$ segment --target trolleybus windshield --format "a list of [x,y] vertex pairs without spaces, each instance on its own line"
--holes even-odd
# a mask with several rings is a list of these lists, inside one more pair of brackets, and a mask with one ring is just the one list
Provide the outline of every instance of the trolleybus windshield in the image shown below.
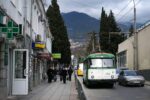
[[107,68],[114,67],[114,60],[112,59],[91,59],[91,67],[102,68]]

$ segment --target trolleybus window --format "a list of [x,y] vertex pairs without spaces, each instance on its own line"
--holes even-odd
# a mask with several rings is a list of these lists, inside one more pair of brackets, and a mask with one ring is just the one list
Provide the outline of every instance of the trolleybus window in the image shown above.
[[111,59],[103,59],[103,67],[113,67],[114,65],[113,64],[113,60]]
[[105,67],[114,67],[113,59],[91,59],[91,67],[100,67],[98,68]]

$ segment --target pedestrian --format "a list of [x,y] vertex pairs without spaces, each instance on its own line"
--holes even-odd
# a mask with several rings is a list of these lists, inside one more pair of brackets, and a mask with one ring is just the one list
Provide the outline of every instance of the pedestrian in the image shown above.
[[61,82],[63,77],[62,76],[62,72],[63,68],[61,67],[60,66],[59,71],[60,80]]
[[70,65],[68,70],[69,80],[70,82],[71,80],[71,79],[73,71],[72,66]]
[[47,71],[48,81],[48,83],[51,83],[53,76],[53,71],[50,67]]
[[53,78],[56,83],[57,80],[57,70],[58,69],[54,68],[53,73]]
[[65,67],[63,67],[62,71],[63,83],[66,83],[66,78],[68,71],[67,73],[67,68]]

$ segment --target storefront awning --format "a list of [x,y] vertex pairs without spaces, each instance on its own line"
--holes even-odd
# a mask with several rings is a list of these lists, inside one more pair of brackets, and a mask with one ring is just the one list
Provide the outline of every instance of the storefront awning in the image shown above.
[[52,57],[50,53],[37,53],[37,58],[42,59],[52,60]]

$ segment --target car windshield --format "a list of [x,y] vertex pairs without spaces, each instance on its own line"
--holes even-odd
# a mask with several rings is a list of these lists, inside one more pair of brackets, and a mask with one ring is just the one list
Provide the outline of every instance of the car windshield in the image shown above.
[[91,59],[91,67],[101,67],[99,68],[104,67],[114,67],[113,59]]
[[136,71],[125,71],[125,76],[137,76],[137,75]]

